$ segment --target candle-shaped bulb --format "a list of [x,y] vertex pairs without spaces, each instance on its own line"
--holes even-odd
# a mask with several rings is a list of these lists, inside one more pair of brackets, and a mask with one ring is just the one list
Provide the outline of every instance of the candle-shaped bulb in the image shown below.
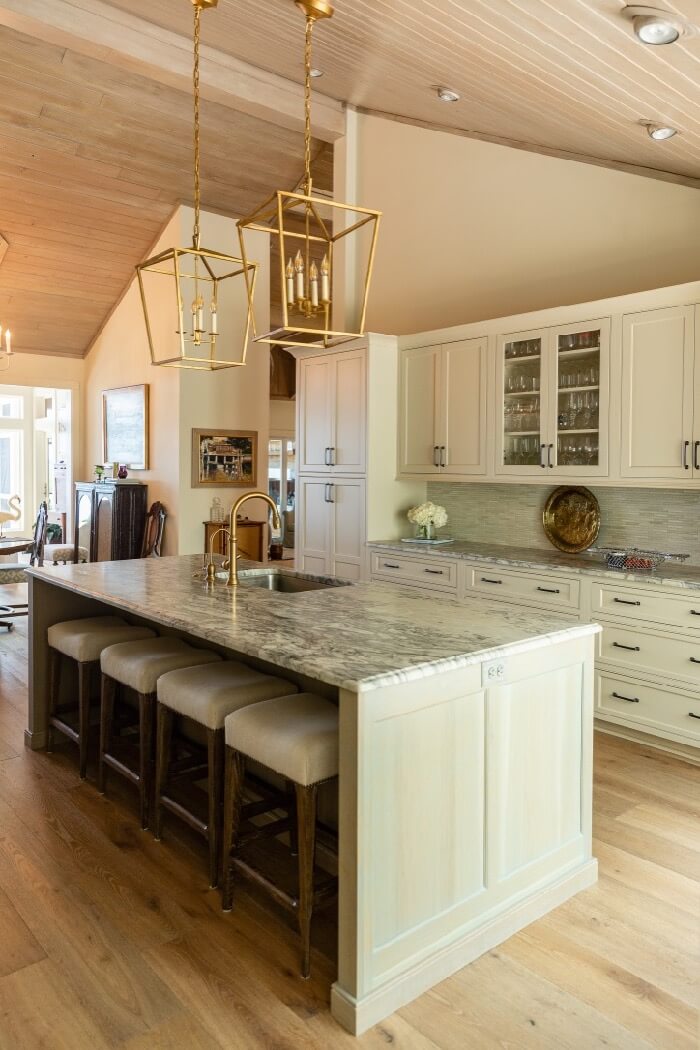
[[292,306],[295,300],[294,289],[294,266],[291,257],[289,257],[285,272],[286,276],[286,298],[288,306]]
[[12,355],[11,340],[11,332],[8,328],[5,333],[6,351],[8,356]]
[[218,329],[217,306],[216,300],[212,300],[211,305],[211,335],[214,336],[218,335]]
[[294,260],[294,266],[296,274],[296,298],[298,302],[303,302],[305,298],[304,265],[303,257],[299,249]]
[[315,261],[311,261],[309,272],[310,284],[310,295],[312,307],[317,308],[319,304],[319,273]]
[[320,298],[323,303],[330,303],[330,266],[328,257],[325,253],[320,266],[321,282],[321,289]]
[[196,302],[197,308],[197,328],[200,333],[205,332],[204,323],[204,304],[202,296],[198,297]]

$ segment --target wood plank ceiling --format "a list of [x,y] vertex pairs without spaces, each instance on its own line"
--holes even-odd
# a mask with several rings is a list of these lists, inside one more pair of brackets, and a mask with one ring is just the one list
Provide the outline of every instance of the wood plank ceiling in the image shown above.
[[[622,163],[664,177],[700,180],[700,35],[662,49],[642,46],[621,14],[623,0],[336,0],[336,18],[316,28],[315,63],[325,72],[315,89],[365,109],[452,130],[614,165]],[[191,105],[187,92],[68,47],[0,27],[0,231],[11,244],[0,270],[0,322],[15,328],[18,350],[83,354],[132,273],[132,266],[145,254],[176,203],[191,200]],[[294,186],[300,174],[300,133],[208,100],[204,104],[204,205],[234,215],[242,213],[278,185]],[[203,19],[203,42],[222,53],[300,83],[303,21],[291,0],[220,0],[216,13]],[[101,8],[144,18],[159,27],[190,37],[192,9],[188,0],[111,0]],[[651,142],[639,121],[670,123],[682,133],[662,144]],[[700,0],[657,0],[669,9],[700,25]],[[462,94],[460,103],[439,103],[433,88],[444,83]],[[330,164],[324,164],[325,182],[330,181]],[[0,5],[17,9],[15,0]]]
[[[315,64],[325,71],[317,89],[363,108],[521,144],[646,168],[700,179],[700,36],[687,37],[673,46],[653,48],[639,44],[623,14],[624,0],[335,0],[336,15],[330,22],[319,24],[315,34]],[[299,43],[302,19],[291,0],[219,0],[217,24],[210,20],[203,39],[255,65],[299,81],[301,71]],[[150,0],[145,18],[184,33],[190,16],[187,3],[176,0]],[[648,0],[691,21],[700,25],[700,0]],[[661,145],[650,140],[639,120],[659,121],[677,127],[683,134]],[[448,105],[437,100],[433,88],[442,83],[461,93],[461,102]],[[109,0],[112,5],[133,13],[143,12],[143,0]]]
[[[188,94],[74,52],[0,27],[0,232],[10,244],[0,270],[0,323],[14,330],[16,351],[83,355],[133,274],[134,264],[144,257],[177,203],[192,201],[192,102]],[[303,169],[303,136],[206,100],[202,105],[203,205],[234,216],[244,214],[279,185],[293,188]],[[327,162],[318,166],[321,180],[328,184],[331,170]],[[324,145],[313,144],[318,154]]]

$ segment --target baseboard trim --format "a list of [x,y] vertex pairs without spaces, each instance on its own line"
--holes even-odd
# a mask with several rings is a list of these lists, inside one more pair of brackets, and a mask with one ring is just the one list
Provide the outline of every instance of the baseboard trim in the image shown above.
[[35,750],[45,749],[47,744],[47,734],[45,730],[38,732],[33,732],[28,729],[24,729],[24,744],[28,749]]
[[598,876],[597,860],[592,858],[538,892],[513,906],[487,922],[360,999],[356,999],[335,983],[331,991],[331,1013],[341,1026],[354,1035],[359,1035],[446,978],[581,891],[596,883]]
[[616,723],[595,719],[594,726],[595,730],[604,734],[623,739],[666,753],[694,765],[700,765],[700,750],[696,746],[679,743]]

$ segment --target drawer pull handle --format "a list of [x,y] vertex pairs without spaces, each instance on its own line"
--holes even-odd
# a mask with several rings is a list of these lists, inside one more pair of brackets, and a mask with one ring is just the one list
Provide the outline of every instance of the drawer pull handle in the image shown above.
[[557,594],[561,593],[559,588],[548,588],[540,586],[537,586],[537,591],[545,593]]
[[614,642],[611,644],[615,647],[630,651],[637,652],[641,651],[639,646],[630,646],[622,643]]
[[481,577],[481,582],[485,582],[491,584],[502,584],[503,581],[499,579],[488,578],[486,577]]
[[390,563],[384,562],[382,567],[393,569],[399,569],[402,567],[398,564],[394,563]]
[[694,657],[690,657],[690,661],[696,664],[700,664],[700,659]]
[[637,698],[631,698],[613,691],[611,695],[614,698],[628,702],[633,703],[638,703],[641,701]]
[[688,714],[691,718],[700,719],[700,715],[697,714],[693,712],[688,712]]
[[614,601],[616,603],[632,606],[641,606],[641,601],[637,600],[629,600],[621,599],[615,596]]
[[433,574],[442,575],[444,574],[444,570],[440,570],[427,568],[424,571],[429,574]]

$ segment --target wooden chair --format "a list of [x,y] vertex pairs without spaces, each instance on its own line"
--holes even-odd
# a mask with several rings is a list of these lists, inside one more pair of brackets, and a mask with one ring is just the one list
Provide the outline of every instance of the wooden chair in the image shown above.
[[161,502],[157,501],[151,505],[146,517],[141,553],[141,558],[154,557],[161,557],[162,542],[167,512]]
[[[29,553],[30,559],[29,564],[43,566],[44,560],[44,552],[48,519],[48,509],[46,501],[41,501],[35,525],[33,539],[24,546],[13,548],[13,552],[18,554]],[[5,605],[0,605],[0,615],[8,617],[28,616],[28,602]],[[14,626],[9,619],[0,620],[0,628],[5,628],[10,632]],[[2,579],[0,575],[0,584]]]

